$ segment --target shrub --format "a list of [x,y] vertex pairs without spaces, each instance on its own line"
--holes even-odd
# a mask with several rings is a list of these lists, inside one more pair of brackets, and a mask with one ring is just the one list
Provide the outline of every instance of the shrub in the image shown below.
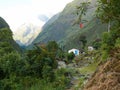
[[119,40],[120,36],[120,30],[119,25],[117,25],[113,27],[110,32],[106,32],[103,34],[102,45],[103,55],[105,59],[110,55],[110,52],[115,48],[113,47],[118,47],[120,42]]
[[70,62],[74,59],[75,55],[72,51],[71,53],[68,53],[67,56],[68,62]]
[[116,47],[120,48],[120,39],[119,37],[116,41],[115,46]]

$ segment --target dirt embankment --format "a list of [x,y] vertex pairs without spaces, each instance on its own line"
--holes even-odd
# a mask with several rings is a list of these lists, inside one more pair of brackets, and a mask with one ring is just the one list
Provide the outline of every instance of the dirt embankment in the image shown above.
[[120,90],[120,48],[118,49],[116,49],[111,52],[111,58],[109,58],[107,62],[99,66],[98,70],[96,71],[92,77],[88,82],[85,87],[84,90]]

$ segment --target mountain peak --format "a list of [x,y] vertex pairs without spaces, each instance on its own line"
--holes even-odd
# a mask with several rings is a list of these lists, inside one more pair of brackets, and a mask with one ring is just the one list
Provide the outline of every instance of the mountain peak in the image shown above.
[[31,23],[25,23],[23,24],[18,28],[17,29],[14,33],[14,38],[17,42],[19,45],[23,45],[27,46],[27,45],[31,44],[31,43],[37,36],[41,31],[41,27],[33,24]]

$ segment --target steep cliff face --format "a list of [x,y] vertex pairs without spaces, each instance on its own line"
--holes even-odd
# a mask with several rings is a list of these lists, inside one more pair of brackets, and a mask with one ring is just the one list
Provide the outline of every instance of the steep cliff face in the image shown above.
[[[2,46],[4,42],[4,45],[7,41],[7,45],[8,44],[16,50],[16,51],[21,52],[21,50],[19,46],[13,39],[12,35],[12,31],[11,31],[9,26],[6,21],[2,18],[0,16],[0,43]],[[5,44],[5,46],[6,46],[6,45]]]
[[118,49],[114,49],[111,54],[111,58],[109,58],[107,62],[99,66],[98,70],[96,71],[92,77],[88,82],[84,89],[85,90],[120,90],[120,48],[116,48]]

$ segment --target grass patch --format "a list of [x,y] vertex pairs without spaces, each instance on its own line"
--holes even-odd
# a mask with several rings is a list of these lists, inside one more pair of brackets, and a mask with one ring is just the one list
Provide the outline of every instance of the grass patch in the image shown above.
[[61,87],[59,86],[57,87],[53,85],[55,84],[51,83],[48,83],[43,81],[42,83],[42,81],[40,82],[39,83],[34,85],[29,89],[27,90],[65,90],[65,89],[62,85]]
[[89,74],[93,73],[96,69],[98,65],[98,61],[97,63],[94,63],[90,64],[87,66],[80,68],[79,70],[81,74]]

